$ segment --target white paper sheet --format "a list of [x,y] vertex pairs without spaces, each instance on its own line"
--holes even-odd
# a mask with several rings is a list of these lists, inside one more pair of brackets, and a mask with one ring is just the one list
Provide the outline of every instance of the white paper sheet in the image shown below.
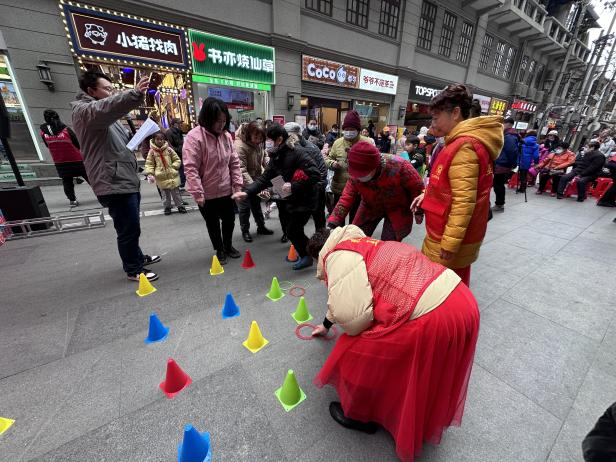
[[139,129],[131,139],[127,145],[127,148],[132,151],[136,150],[143,141],[145,139],[149,136],[161,130],[156,122],[149,117],[142,125]]
[[282,188],[285,183],[284,179],[280,175],[276,177],[274,177],[271,181],[271,182],[273,186],[274,192],[278,195],[283,199],[288,197],[292,194],[290,193],[284,193],[282,189]]

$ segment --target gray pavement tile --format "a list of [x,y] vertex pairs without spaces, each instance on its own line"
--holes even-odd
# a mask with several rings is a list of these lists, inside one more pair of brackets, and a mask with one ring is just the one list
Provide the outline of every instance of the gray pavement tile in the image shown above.
[[571,410],[564,423],[549,457],[547,462],[576,462],[582,460],[581,442],[586,435],[593,427],[598,419],[616,400],[616,375],[611,375],[597,367],[593,366],[589,371],[581,387]]
[[527,228],[536,232],[550,236],[568,240],[573,239],[584,232],[585,227],[581,227],[568,223],[567,224],[549,220],[542,218],[536,218],[528,223]]
[[556,253],[567,244],[569,243],[569,240],[556,237],[532,230],[528,227],[523,227],[505,235],[498,241],[517,247],[531,251],[535,255],[552,255]]
[[453,427],[446,431],[439,446],[425,445],[423,454],[415,460],[418,462],[459,461],[541,462],[545,460],[560,428],[561,421],[475,363],[470,381],[464,416],[460,428]]
[[600,261],[604,264],[613,265],[616,261],[616,248],[611,239],[606,238],[602,240],[592,239],[585,237],[577,237],[561,250],[565,253],[589,258]]
[[608,210],[604,208],[596,207],[594,200],[588,200],[583,203],[578,203],[573,200],[566,200],[566,207],[550,212],[549,211],[543,215],[543,218],[549,220],[563,223],[585,228],[590,226],[608,213]]
[[523,277],[506,271],[508,268],[501,269],[484,263],[480,256],[479,261],[472,265],[471,278],[471,289],[478,302],[481,311],[498,299]]
[[[510,273],[516,276],[525,276],[539,267],[541,263],[541,259],[537,258],[537,254],[533,251],[505,242],[501,239],[497,239],[493,241],[483,244],[480,250],[479,257],[477,264],[485,264],[497,269],[505,273]],[[471,280],[473,278],[471,273]]]
[[498,301],[482,314],[480,335],[476,355],[476,362],[496,376],[559,418],[564,418],[570,408],[598,347],[598,343],[519,307],[503,301]]

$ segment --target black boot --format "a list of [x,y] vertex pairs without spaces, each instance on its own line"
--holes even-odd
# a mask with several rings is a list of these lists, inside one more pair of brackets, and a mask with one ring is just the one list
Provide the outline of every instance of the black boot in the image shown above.
[[225,246],[224,253],[225,251],[226,255],[232,258],[236,259],[241,257],[241,255],[239,251],[232,246],[231,245],[229,246]]
[[356,420],[351,419],[345,416],[340,402],[331,402],[329,408],[330,413],[333,419],[338,423],[344,427],[349,429],[361,431],[370,434],[374,434],[378,429],[378,424],[371,422],[366,423]]
[[260,235],[273,235],[274,233],[275,232],[265,227],[265,225],[264,225],[257,228],[257,234]]
[[245,242],[249,242],[247,243],[253,242],[253,239],[249,231],[243,231],[242,234],[242,236]]
[[283,234],[280,240],[281,243],[287,243],[289,241],[287,235],[285,234]]
[[216,253],[216,255],[221,265],[225,265],[227,262],[227,257],[226,253],[222,250],[217,250]]

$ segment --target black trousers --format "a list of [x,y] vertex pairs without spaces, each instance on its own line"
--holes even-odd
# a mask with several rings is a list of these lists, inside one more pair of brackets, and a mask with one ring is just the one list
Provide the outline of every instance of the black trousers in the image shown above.
[[501,206],[505,204],[505,199],[506,191],[505,187],[512,173],[508,172],[506,173],[502,173],[494,174],[493,184],[493,188],[495,193],[496,198],[495,200],[495,204]]
[[283,234],[288,236],[287,231],[288,233],[288,226],[290,219],[290,215],[288,211],[286,201],[282,200],[273,200],[276,204],[278,210],[278,214],[281,227]]
[[[594,177],[579,177],[576,183],[577,187],[577,199],[581,201],[582,200],[586,199],[586,189],[588,182],[594,181]],[[563,195],[566,188],[569,183],[578,174],[573,171],[561,176],[558,187],[558,194]]]
[[562,175],[558,174],[540,173],[539,176],[539,191],[545,191],[546,186],[550,178],[552,179],[552,184],[551,193],[557,193],[560,180]]
[[[349,224],[352,224],[356,213],[358,209],[361,202],[361,198],[357,197],[356,201],[351,208],[348,215],[349,217]],[[335,194],[334,192],[334,209],[341,197],[341,194]]]
[[297,254],[301,257],[307,256],[307,250],[308,238],[304,232],[304,228],[312,215],[311,211],[303,212],[298,212],[294,211],[289,213],[289,219],[287,231],[287,235],[295,248]]
[[66,197],[71,201],[75,201],[76,199],[74,183],[74,178],[80,176],[89,184],[90,183],[84,169],[84,171],[82,174],[73,176],[74,175],[66,175],[62,176],[63,187]]
[[232,246],[232,238],[235,222],[234,202],[229,195],[218,198],[209,200],[205,200],[204,204],[199,209],[205,221],[209,236],[213,246],[216,251],[228,249]]
[[519,175],[519,186],[517,190],[518,192],[522,192],[526,191],[527,185],[528,170],[524,170],[520,169],[518,173]]
[[261,198],[255,194],[238,203],[240,228],[244,232],[248,232],[250,228],[250,219],[251,210],[255,222],[258,228],[261,228],[265,226],[264,216],[261,207]]
[[326,199],[325,186],[323,186],[319,189],[317,202],[317,206],[316,210],[312,213],[312,217],[315,224],[315,230],[325,228],[326,224],[325,213],[325,207]]

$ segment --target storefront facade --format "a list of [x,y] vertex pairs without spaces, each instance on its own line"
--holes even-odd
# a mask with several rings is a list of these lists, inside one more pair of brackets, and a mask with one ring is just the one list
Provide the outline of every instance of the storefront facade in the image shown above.
[[187,32],[184,28],[123,13],[115,12],[81,4],[78,6],[71,2],[61,2],[63,20],[66,26],[70,49],[77,61],[80,70],[97,70],[104,73],[112,79],[113,86],[118,90],[126,90],[134,87],[141,77],[149,75],[151,82],[142,107],[130,113],[137,127],[149,116],[158,121],[162,129],[169,127],[173,119],[179,118],[186,131],[194,120],[190,83],[190,64],[188,54]]
[[432,98],[439,94],[445,86],[445,84],[441,84],[435,81],[419,80],[412,79],[410,86],[408,100],[405,117],[404,126],[411,132],[417,131],[422,127],[429,127],[431,122],[431,117],[429,109],[429,104]]
[[515,121],[514,128],[522,130],[528,129],[536,112],[537,108],[537,104],[530,102],[516,99],[512,103],[510,109],[510,115]]
[[232,120],[237,124],[251,121],[257,118],[267,119],[270,115],[272,89],[276,82],[275,50],[271,47],[190,29],[189,36],[192,52],[192,80],[195,98],[195,107],[198,112],[207,97],[216,97],[223,100],[228,106]]
[[302,125],[312,119],[316,120],[319,127],[325,133],[335,124],[341,124],[349,110],[354,109],[359,113],[361,121],[363,127],[367,127],[370,120],[374,123],[378,131],[387,125],[393,99],[396,94],[398,83],[398,76],[380,72],[330,60],[302,54],[301,79],[301,111],[295,115],[295,120]]

